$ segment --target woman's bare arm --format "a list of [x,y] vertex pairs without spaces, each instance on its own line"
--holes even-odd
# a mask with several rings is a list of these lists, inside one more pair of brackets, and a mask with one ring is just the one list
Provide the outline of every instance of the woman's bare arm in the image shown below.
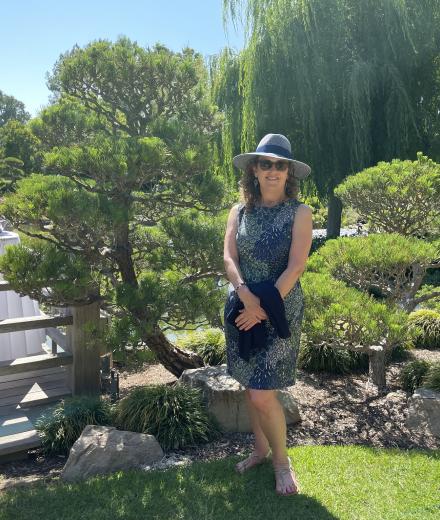
[[224,265],[227,278],[233,285],[235,287],[240,283],[245,282],[239,267],[239,258],[236,241],[238,209],[238,203],[231,208],[228,218],[224,241]]
[[312,210],[309,206],[302,204],[297,208],[297,212],[292,229],[292,241],[289,254],[288,266],[283,272],[277,280],[275,284],[283,298],[287,295],[301,275],[305,268],[312,242],[313,234]]
[[[224,265],[227,278],[235,287],[240,283],[245,281],[239,268],[239,256],[236,241],[237,226],[238,204],[231,208],[228,218],[224,242]],[[241,286],[237,291],[237,295],[242,301],[247,312],[244,320],[239,315],[237,325],[244,325],[245,321],[250,326],[268,317],[260,305],[260,299],[250,291],[247,286]]]

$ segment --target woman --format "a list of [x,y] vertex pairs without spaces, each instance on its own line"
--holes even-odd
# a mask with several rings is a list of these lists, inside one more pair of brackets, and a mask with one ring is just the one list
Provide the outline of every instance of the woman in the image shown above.
[[[309,175],[311,170],[309,166],[293,159],[289,140],[281,134],[267,134],[260,142],[255,152],[241,154],[233,158],[234,165],[245,171],[241,184],[241,197],[244,203],[234,205],[229,214],[224,244],[224,261],[227,278],[231,282],[224,311],[227,352],[227,372],[244,386],[249,413],[255,438],[255,448],[250,456],[237,464],[236,470],[241,473],[266,460],[271,452],[276,482],[276,492],[282,495],[299,494],[299,486],[288,456],[286,446],[286,422],[283,409],[277,398],[276,389],[293,385],[296,380],[296,365],[304,307],[303,295],[299,279],[305,267],[312,241],[312,212],[310,207],[297,200],[299,181]],[[260,304],[260,298],[250,291],[247,284],[271,280],[282,298],[291,336],[285,340],[278,336],[267,314]],[[240,357],[239,348],[240,335],[260,323],[264,323],[267,336],[266,348],[253,353],[248,361]],[[226,318],[241,300],[242,307],[233,325]]]

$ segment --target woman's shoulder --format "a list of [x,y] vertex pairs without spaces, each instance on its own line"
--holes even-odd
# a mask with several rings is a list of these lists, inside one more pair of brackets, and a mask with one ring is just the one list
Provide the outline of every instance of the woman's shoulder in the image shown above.
[[229,211],[229,217],[228,217],[231,221],[238,218],[242,211],[245,206],[243,203],[239,202],[238,202],[234,204],[233,205]]
[[298,207],[297,209],[305,213],[311,213],[313,212],[312,207],[306,204],[299,200],[298,201]]
[[237,202],[232,206],[231,211],[237,213],[245,207],[245,204],[243,202],[239,201],[240,202]]

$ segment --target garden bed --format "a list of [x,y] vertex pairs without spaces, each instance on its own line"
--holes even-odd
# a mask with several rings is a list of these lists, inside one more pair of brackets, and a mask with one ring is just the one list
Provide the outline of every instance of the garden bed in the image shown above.
[[[302,419],[300,423],[287,428],[287,443],[289,447],[297,445],[343,445],[354,444],[381,447],[397,447],[403,449],[440,449],[440,440],[428,435],[424,432],[414,433],[406,428],[407,402],[409,395],[401,389],[397,379],[402,366],[409,360],[392,363],[387,368],[388,394],[378,397],[373,388],[367,385],[368,374],[352,374],[344,376],[336,376],[324,373],[320,374],[309,374],[299,369],[297,383],[293,389],[294,395],[298,402]],[[40,480],[49,481],[58,477],[66,461],[66,457],[44,457],[40,448],[29,452],[29,459],[0,464],[0,490],[19,484]],[[194,460],[204,460],[219,459],[231,455],[243,454],[252,448],[253,435],[246,433],[228,433],[216,442],[174,451],[174,453],[188,456]],[[159,364],[144,364],[140,370],[120,370],[120,397],[124,396],[133,387],[146,384],[169,383],[177,379]],[[414,357],[426,359],[430,361],[440,361],[440,351],[419,350],[414,350],[410,360]]]

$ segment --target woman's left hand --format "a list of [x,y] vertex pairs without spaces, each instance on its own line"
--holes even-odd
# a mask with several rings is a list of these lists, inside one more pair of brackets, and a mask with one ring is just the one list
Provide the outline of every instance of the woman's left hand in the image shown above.
[[[240,330],[244,330],[246,331],[253,327],[256,324],[261,322],[261,320],[257,318],[254,314],[249,311],[245,309],[239,309],[240,315],[236,318],[235,322],[237,326]],[[264,315],[266,320],[268,317],[264,310],[263,311]]]

